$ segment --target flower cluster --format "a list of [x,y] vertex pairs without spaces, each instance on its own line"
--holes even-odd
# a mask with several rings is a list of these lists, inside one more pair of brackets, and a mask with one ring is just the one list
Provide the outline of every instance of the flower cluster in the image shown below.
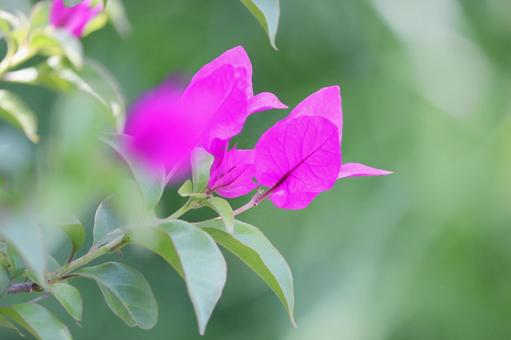
[[243,47],[236,47],[227,51],[200,69],[183,91],[168,81],[145,95],[134,105],[126,127],[126,133],[132,136],[131,151],[149,164],[155,166],[164,166],[170,171],[187,163],[194,148],[201,147],[214,156],[207,193],[216,193],[223,197],[232,198],[245,195],[258,187],[267,189],[256,194],[255,203],[267,198],[277,207],[287,209],[301,209],[307,207],[310,202],[322,192],[332,188],[337,179],[356,176],[373,176],[386,175],[392,173],[357,163],[342,163],[341,151],[342,129],[342,114],[340,88],[336,86],[325,87],[312,94],[296,106],[286,118],[277,123],[262,135],[254,149],[244,150],[229,147],[230,140],[241,132],[248,116],[259,111],[288,108],[274,94],[267,92],[254,95],[252,85],[252,65]]
[[83,35],[85,29],[91,20],[95,18],[102,10],[103,6],[101,1],[94,5],[93,6],[92,0],[85,0],[78,4],[72,7],[66,7],[64,4],[64,0],[53,0],[50,15],[50,22],[54,27],[62,29],[79,38]]

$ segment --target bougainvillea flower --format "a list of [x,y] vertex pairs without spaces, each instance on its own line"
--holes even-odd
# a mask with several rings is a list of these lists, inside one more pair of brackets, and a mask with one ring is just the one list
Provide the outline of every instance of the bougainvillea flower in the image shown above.
[[239,197],[245,195],[256,188],[256,184],[254,180],[255,176],[255,150],[242,150],[235,147],[227,151],[227,144],[225,141],[222,146],[217,146],[213,152],[214,158],[214,162],[211,168],[210,177],[208,188],[208,192],[215,192],[224,197],[229,198]]
[[191,150],[196,147],[201,147],[212,153],[212,145],[216,140],[225,141],[240,133],[247,118],[252,113],[269,109],[286,107],[272,93],[260,93],[254,97],[252,86],[252,68],[249,58],[242,47],[236,47],[227,51],[204,66],[195,74],[186,88],[182,92],[167,82],[144,96],[134,105],[126,126],[126,133],[133,137],[132,150],[151,165],[163,165],[170,169],[178,163],[188,161]]
[[66,7],[63,0],[53,0],[50,15],[50,22],[55,27],[64,29],[76,37],[81,37],[88,23],[102,11],[103,7],[101,0],[95,5],[92,4],[92,0],[85,0],[78,4],[72,7]]
[[303,209],[316,197],[322,192],[332,188],[337,179],[356,176],[365,176],[386,175],[390,172],[369,167],[363,164],[353,163],[342,164],[341,149],[342,127],[342,115],[340,89],[337,85],[321,89],[304,100],[293,110],[288,117],[265,132],[258,142],[255,149],[256,178],[260,184],[269,188],[263,197],[268,197],[277,207],[287,209]]

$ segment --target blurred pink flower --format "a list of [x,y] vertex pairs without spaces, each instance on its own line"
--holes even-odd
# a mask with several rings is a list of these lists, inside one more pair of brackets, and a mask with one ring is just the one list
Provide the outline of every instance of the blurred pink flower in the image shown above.
[[103,7],[101,0],[94,7],[92,4],[92,0],[85,0],[78,4],[72,7],[64,7],[64,0],[53,0],[50,15],[50,22],[54,27],[61,28],[67,31],[71,34],[77,37],[81,37],[86,26],[92,19],[102,11]]
[[183,92],[168,82],[144,95],[133,107],[125,129],[127,134],[134,138],[130,149],[142,159],[155,166],[164,165],[168,170],[189,159],[191,150],[195,147],[202,147],[211,153],[214,141],[227,141],[240,132],[248,116],[255,112],[271,109],[287,108],[272,93],[262,93],[254,96],[252,86],[252,65],[243,47],[239,46],[225,52],[203,67],[195,74]]
[[287,209],[303,209],[320,193],[332,188],[337,179],[356,176],[374,176],[390,174],[392,172],[373,168],[362,164],[354,163],[342,164],[341,150],[342,130],[342,114],[340,88],[336,86],[324,88],[311,95],[294,108],[289,116],[265,132],[258,142],[255,149],[255,158],[256,178],[260,184],[269,188],[261,198],[268,197],[277,207]]

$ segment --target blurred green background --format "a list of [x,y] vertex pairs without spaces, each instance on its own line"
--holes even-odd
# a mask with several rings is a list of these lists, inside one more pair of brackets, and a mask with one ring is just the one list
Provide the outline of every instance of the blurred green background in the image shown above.
[[[236,45],[244,45],[253,62],[255,92],[272,91],[291,107],[318,88],[336,83],[342,86],[344,119],[343,160],[365,163],[396,172],[387,178],[361,178],[342,181],[302,211],[280,211],[267,202],[241,218],[261,228],[289,262],[295,277],[297,330],[292,328],[277,298],[251,271],[228,253],[228,283],[203,338],[198,335],[192,307],[181,279],[158,257],[134,250],[125,251],[122,259],[146,274],[160,305],[158,326],[149,331],[128,328],[110,312],[94,283],[77,281],[84,298],[84,319],[80,328],[55,305],[53,309],[66,321],[76,339],[219,339],[350,340],[511,339],[511,2],[504,0],[321,0],[282,0],[280,30],[276,41],[280,51],[273,51],[255,20],[237,0],[125,0],[134,32],[122,40],[110,26],[84,39],[86,55],[99,60],[114,74],[129,102],[173,73],[189,75],[221,52]],[[46,90],[16,87],[39,115],[43,142],[36,147],[29,146],[29,153],[50,147],[46,141],[57,129],[55,117],[65,116],[76,124],[84,107],[66,105],[66,99]],[[238,143],[242,147],[252,147],[262,132],[288,113],[274,110],[251,117]],[[161,208],[164,213],[178,207],[181,202],[169,189]],[[14,333],[0,332],[0,339],[14,339]],[[84,150],[70,148],[68,152],[80,158]],[[101,171],[95,174],[88,184],[101,180]],[[3,124],[3,133],[18,133]],[[91,228],[92,210],[84,220]]]

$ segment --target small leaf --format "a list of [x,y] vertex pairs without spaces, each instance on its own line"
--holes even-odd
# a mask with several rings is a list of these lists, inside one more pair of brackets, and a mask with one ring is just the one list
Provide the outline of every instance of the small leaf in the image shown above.
[[83,245],[85,241],[85,231],[83,226],[80,221],[76,220],[68,223],[63,223],[57,224],[61,229],[67,236],[71,242],[72,248],[72,254],[75,254]]
[[77,5],[83,1],[84,0],[62,0],[64,1],[64,5],[67,7],[72,7]]
[[45,55],[49,56],[64,55],[75,67],[80,68],[83,66],[83,49],[80,40],[64,30],[55,29],[48,27],[32,35],[29,47]]
[[7,328],[16,331],[20,337],[24,337],[24,335],[14,323],[13,323],[6,317],[1,314],[0,315],[0,327]]
[[228,233],[234,233],[234,214],[233,210],[228,201],[219,197],[211,197],[204,201],[205,205],[211,208],[216,211],[221,218]]
[[157,321],[158,309],[157,303],[150,286],[144,277],[136,270],[123,264],[111,262],[108,262],[97,266],[84,268],[76,273],[79,276],[95,280],[103,294],[106,301],[111,310],[129,326],[132,327],[136,326],[145,329],[153,328]]
[[13,247],[14,247],[16,251],[23,259],[26,264],[33,272],[38,283],[39,283],[44,287],[46,283],[45,274],[47,265],[46,261],[47,257],[47,253],[44,247],[43,237],[40,228],[28,218],[20,218],[18,219],[11,219],[5,222],[0,229],[0,238],[4,240]]
[[206,198],[208,196],[204,193],[194,193],[193,190],[193,185],[191,180],[186,180],[181,187],[177,191],[179,195],[183,197],[187,197],[198,198],[198,199],[202,198]]
[[104,244],[114,239],[110,237],[108,239],[106,235],[112,235],[111,233],[115,230],[123,226],[123,223],[119,219],[114,209],[113,204],[113,196],[109,196],[109,197],[102,201],[98,207],[96,211],[94,219],[93,238],[93,243],[96,245]]
[[77,321],[81,321],[82,317],[83,305],[82,299],[78,289],[66,283],[59,282],[50,286],[49,288],[51,292],[67,312]]
[[280,12],[280,7],[279,0],[240,0],[248,9],[257,20],[268,36],[271,45],[276,51],[277,49],[275,42],[279,22]]
[[8,91],[4,90],[0,90],[0,117],[4,118],[11,123],[22,130],[25,134],[32,142],[37,143],[39,139],[37,132],[37,127],[36,116],[32,111],[19,97]]
[[211,220],[197,224],[207,232],[222,246],[238,257],[250,267],[274,292],[287,310],[290,319],[293,325],[296,326],[294,318],[294,293],[292,273],[287,263],[283,257],[258,228],[243,222],[236,220],[234,226],[234,234],[227,233],[221,221],[215,220]]
[[144,196],[148,208],[150,209],[154,208],[161,198],[166,184],[166,172],[164,167],[152,170],[148,169],[134,159],[125,148],[129,144],[130,136],[121,134],[114,135],[104,136],[103,141],[115,150],[124,160],[129,167]]
[[108,6],[106,6],[106,12],[115,30],[123,37],[125,37],[130,34],[132,29],[129,21],[122,0],[111,0],[108,2]]
[[204,334],[209,319],[221,295],[226,279],[226,263],[214,240],[205,232],[188,222],[178,220],[162,224],[157,227],[147,228],[138,232],[133,238],[133,242],[158,254],[170,264],[181,276],[185,281],[197,318],[200,334]]
[[194,148],[191,158],[192,168],[192,173],[193,193],[202,193],[206,189],[210,174],[210,169],[212,165],[213,161],[213,156],[201,148]]
[[43,340],[71,340],[72,338],[68,328],[58,319],[45,308],[35,303],[22,303],[6,307],[0,308],[0,314],[6,316],[24,328],[36,338]]
[[0,265],[0,298],[4,296],[6,294],[10,284],[10,277],[8,272],[4,266]]

